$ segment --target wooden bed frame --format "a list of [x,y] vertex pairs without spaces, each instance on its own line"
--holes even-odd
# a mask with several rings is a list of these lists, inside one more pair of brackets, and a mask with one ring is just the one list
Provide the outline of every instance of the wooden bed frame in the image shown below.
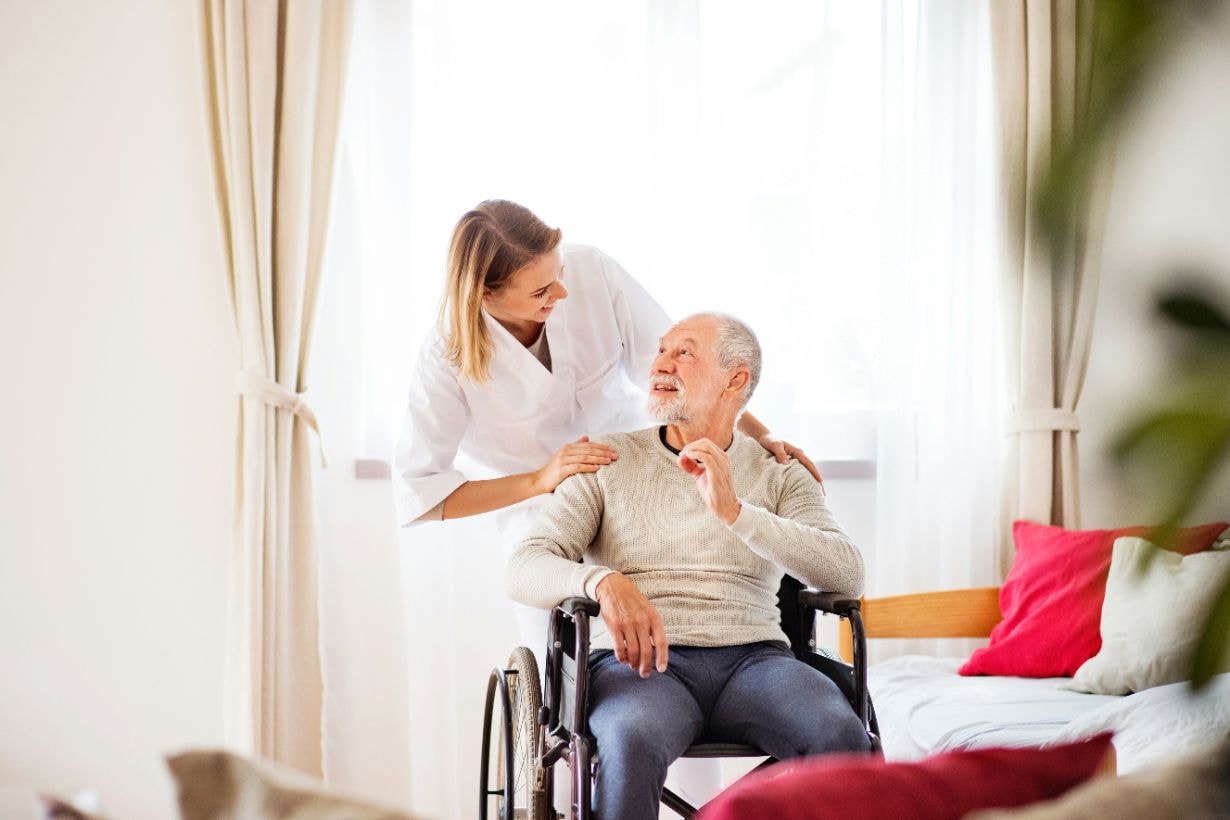
[[[983,587],[866,599],[862,599],[861,612],[866,638],[976,638],[989,636],[992,629],[1001,619],[998,587]],[[853,661],[853,640],[848,621],[842,620],[839,633],[839,653],[848,663]]]
[[[861,599],[861,615],[866,638],[980,638],[989,636],[993,628],[1002,619],[998,587],[982,587],[892,596],[881,598]],[[853,657],[853,639],[848,620],[841,620],[839,628],[839,653],[849,664]],[[1098,775],[1116,775],[1116,754],[1112,745],[1098,771]]]

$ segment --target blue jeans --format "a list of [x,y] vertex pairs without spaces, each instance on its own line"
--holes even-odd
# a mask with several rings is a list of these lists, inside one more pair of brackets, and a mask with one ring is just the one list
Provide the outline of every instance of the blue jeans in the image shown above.
[[595,651],[590,658],[589,727],[596,740],[598,761],[592,806],[597,820],[655,820],[668,766],[696,741],[752,744],[778,760],[834,751],[868,751],[871,744],[859,719],[834,682],[794,657],[781,643],[763,642],[722,648],[671,647],[667,672],[644,679],[617,661],[610,650]]

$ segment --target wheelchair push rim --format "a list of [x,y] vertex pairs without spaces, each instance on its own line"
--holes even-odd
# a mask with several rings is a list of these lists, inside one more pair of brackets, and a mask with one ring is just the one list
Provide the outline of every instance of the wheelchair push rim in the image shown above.
[[489,677],[483,723],[482,755],[480,763],[480,820],[555,820],[555,815],[540,764],[542,732],[539,722],[541,695],[537,664],[531,651],[523,646],[513,651],[505,668],[494,669]]

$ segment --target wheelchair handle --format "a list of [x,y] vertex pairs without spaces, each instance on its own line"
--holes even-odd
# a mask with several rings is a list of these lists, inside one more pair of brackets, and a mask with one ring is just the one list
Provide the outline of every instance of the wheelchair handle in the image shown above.
[[812,607],[820,611],[843,616],[851,612],[861,611],[861,604],[858,598],[851,598],[830,592],[824,592],[812,589],[804,589],[799,592],[798,600],[800,604]]
[[557,607],[570,617],[574,617],[579,611],[591,617],[597,617],[600,612],[600,606],[597,601],[584,597],[570,597],[561,602]]

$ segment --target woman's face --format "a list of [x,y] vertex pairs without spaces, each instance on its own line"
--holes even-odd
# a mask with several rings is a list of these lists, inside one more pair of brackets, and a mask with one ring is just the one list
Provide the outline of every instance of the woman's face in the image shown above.
[[538,257],[512,275],[505,286],[497,291],[484,293],[484,306],[493,318],[505,322],[545,322],[552,312],[555,302],[568,296],[568,292],[562,283],[563,265],[560,252],[558,248]]

